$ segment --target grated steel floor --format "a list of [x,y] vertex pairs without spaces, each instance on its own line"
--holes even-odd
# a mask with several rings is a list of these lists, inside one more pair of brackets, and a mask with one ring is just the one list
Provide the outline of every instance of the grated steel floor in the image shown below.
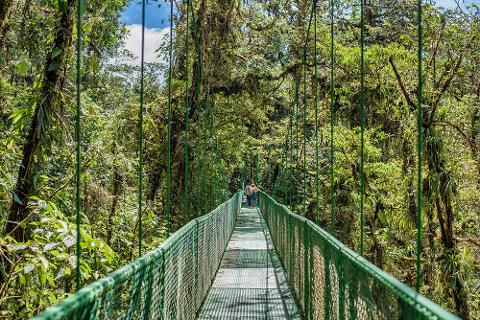
[[197,318],[201,320],[232,320],[243,319],[252,320],[269,319],[273,320],[288,319],[302,319],[286,279],[283,269],[270,239],[267,227],[257,208],[242,208],[237,220],[233,233],[224,255],[222,262],[210,291]]

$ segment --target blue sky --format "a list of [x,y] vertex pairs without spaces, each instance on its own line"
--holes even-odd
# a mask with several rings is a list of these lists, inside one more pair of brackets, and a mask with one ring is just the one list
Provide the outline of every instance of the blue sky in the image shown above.
[[[456,7],[456,2],[453,0],[438,0],[436,1],[438,5],[443,7],[448,8]],[[480,4],[480,0],[459,0],[460,4],[465,4],[463,5],[467,6],[475,2],[475,3]]]
[[[165,2],[164,0],[160,0],[159,3],[151,3],[146,6],[146,20],[145,18],[147,28],[156,28],[161,29],[169,26],[170,22],[170,2]],[[141,24],[141,14],[142,10],[141,3],[137,0],[133,0],[122,15],[121,21],[129,25]]]
[[[146,28],[164,28],[169,26],[170,5],[169,1],[160,0],[157,2],[147,4],[146,11]],[[141,2],[138,0],[133,0],[122,15],[122,21],[128,25],[141,24]],[[450,8],[456,6],[455,0],[436,0],[439,6]],[[480,0],[459,0],[467,5],[471,4],[474,2],[480,4]]]
[[[161,45],[162,41],[167,41],[168,39],[170,20],[170,0],[157,0],[147,5],[146,10],[146,23],[145,38],[146,42],[145,53],[145,60],[148,62],[162,62],[155,50]],[[122,14],[121,21],[125,23],[129,32],[129,35],[126,40],[126,48],[136,56],[134,63],[139,63],[139,59],[141,44],[141,0],[133,0]],[[454,8],[457,3],[453,0],[436,0],[438,5],[447,8]],[[466,6],[475,2],[480,5],[480,0],[459,0]]]
[[[145,33],[145,62],[163,62],[156,51],[164,41],[168,41],[170,21],[170,1],[163,0],[151,1],[146,7],[146,15],[145,22],[146,26]],[[136,64],[140,63],[139,57],[141,53],[141,38],[142,8],[140,0],[133,0],[122,14],[121,21],[125,23],[129,34],[125,40],[125,47],[137,57],[131,63]]]

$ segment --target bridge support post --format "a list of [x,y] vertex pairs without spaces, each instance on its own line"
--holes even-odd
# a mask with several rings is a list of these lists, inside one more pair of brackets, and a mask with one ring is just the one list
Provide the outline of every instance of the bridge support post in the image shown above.
[[339,289],[338,295],[339,315],[338,319],[340,320],[344,320],[345,318],[346,310],[345,306],[346,280],[346,271],[344,267],[344,260],[340,257],[342,257],[342,251],[343,250],[339,249],[336,259],[337,270],[338,276],[338,291]]
[[325,248],[326,244],[325,241],[322,245],[322,251],[324,259],[324,271],[325,277],[324,282],[325,280],[324,287],[324,311],[325,319],[331,319],[332,317],[331,311],[332,301],[331,283],[330,270],[330,254],[328,250]]
[[[199,249],[198,242],[199,238],[198,236],[199,232],[198,220],[196,220],[195,227],[194,247],[195,263],[195,292],[198,292],[199,272],[199,262],[198,264],[199,258]],[[203,301],[203,297],[204,296],[198,295],[197,294],[197,299],[194,304],[195,306],[195,310],[199,310],[200,309],[200,305],[202,301],[198,301],[198,297],[201,297]]]
[[310,256],[311,252],[310,243],[310,239],[308,221],[306,219],[303,225],[304,241],[303,240],[304,246],[304,319],[311,319],[310,308],[310,269]]
[[349,318],[352,319],[357,319],[356,299],[359,294],[359,288],[358,275],[357,273],[356,275],[354,270],[350,270],[351,269],[351,265],[349,263],[348,268],[349,270],[345,270],[346,274],[347,274],[348,292],[349,308],[348,306],[349,312]]

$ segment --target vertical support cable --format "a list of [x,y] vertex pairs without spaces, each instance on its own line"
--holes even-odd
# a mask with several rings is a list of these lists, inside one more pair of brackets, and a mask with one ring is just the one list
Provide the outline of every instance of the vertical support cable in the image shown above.
[[77,13],[77,40],[76,47],[77,45],[76,60],[76,109],[75,126],[76,148],[76,196],[75,200],[76,208],[76,291],[80,289],[81,282],[80,277],[80,268],[81,248],[80,241],[81,239],[80,228],[81,200],[80,202],[81,174],[81,155],[80,150],[81,138],[80,133],[81,103],[81,45],[82,43],[81,38],[82,34],[81,32],[82,26],[81,22],[82,18],[82,0],[78,0]]
[[[208,106],[208,88],[206,88],[205,93],[205,99],[204,103],[205,107],[204,110],[205,114],[203,118],[203,146],[202,150],[203,156],[203,194],[206,195],[208,194],[207,189],[208,189],[207,182],[207,165],[208,167],[207,158],[207,147],[208,149],[207,140],[207,131],[208,131],[207,127]],[[208,209],[208,205],[209,205],[207,201],[208,197],[207,196],[205,200],[204,198],[203,207],[204,211],[207,212],[209,208]]]
[[302,201],[304,202],[304,215],[307,216],[307,194],[306,173],[307,169],[306,164],[306,160],[307,152],[306,148],[307,148],[306,142],[307,142],[306,136],[307,120],[307,60],[306,62],[307,56],[307,49],[310,30],[312,24],[312,20],[315,8],[316,7],[312,6],[312,10],[309,19],[303,53],[303,103],[304,107],[303,118],[303,178],[302,176],[303,184],[303,197]]
[[213,190],[213,198],[212,209],[216,208],[217,202],[217,140],[215,126],[215,116],[213,108],[215,108],[214,107],[213,103],[210,107],[210,112],[211,130],[211,134],[214,138],[212,142],[213,144],[212,148],[213,150],[212,176],[213,174],[212,181],[212,185],[211,189]]
[[170,24],[169,59],[169,65],[168,88],[168,117],[167,150],[167,166],[166,189],[166,207],[167,229],[167,233],[170,234],[171,221],[170,217],[171,213],[171,141],[172,119],[172,81],[173,47],[173,0],[170,0]]
[[[281,158],[280,165],[278,165],[278,169],[277,174],[275,178],[274,184],[273,195],[277,202],[280,202],[279,196],[280,192],[282,176],[282,170],[284,163],[284,150],[282,150],[281,154]],[[287,129],[287,135],[288,133],[288,127]]]
[[423,196],[422,191],[423,183],[422,164],[423,156],[422,151],[423,135],[422,137],[423,122],[422,105],[423,101],[422,97],[423,93],[423,75],[422,68],[423,46],[423,35],[422,0],[418,0],[418,72],[418,89],[417,118],[417,152],[418,156],[417,179],[417,214],[416,225],[417,229],[416,240],[416,289],[419,293],[422,281],[421,259],[422,249],[422,224],[423,202]]
[[310,278],[311,280],[310,271],[313,266],[310,263],[311,248],[309,230],[308,220],[304,220],[303,227],[303,246],[304,244],[303,251],[304,257],[303,265],[304,269],[303,271],[304,281],[303,285],[304,285],[303,299],[304,309],[304,319],[311,319],[310,298],[311,289]]
[[254,178],[256,186],[258,187],[259,186],[259,182],[258,178],[259,180],[258,169],[258,162],[259,160],[258,153],[257,153],[254,158],[255,171],[254,172],[255,178]]
[[144,131],[143,122],[144,100],[144,64],[145,30],[145,10],[146,0],[142,0],[142,24],[141,47],[141,60],[140,99],[139,122],[139,141],[138,145],[139,149],[139,156],[138,179],[138,243],[139,257],[141,256],[142,244],[142,206],[143,184],[143,164],[144,156],[143,149]]
[[289,205],[292,206],[293,196],[293,173],[292,169],[293,165],[292,166],[293,160],[293,116],[294,110],[291,110],[290,118],[289,122],[291,130],[290,129],[289,146],[289,151],[290,155],[289,160],[289,171],[290,179],[289,198]]
[[188,57],[189,49],[189,7],[191,0],[187,0],[186,15],[185,43],[185,96],[185,142],[184,177],[184,202],[183,209],[184,221],[184,225],[188,220],[188,179],[189,171],[188,173],[189,145],[188,137],[189,125],[189,69],[189,55]]
[[319,220],[319,159],[319,152],[318,129],[318,77],[317,54],[317,0],[313,0],[314,12],[314,92],[315,123],[315,192],[316,194],[315,218],[314,220],[317,224]]
[[365,0],[360,0],[361,2],[360,6],[361,14],[361,25],[360,48],[360,75],[361,89],[360,98],[360,110],[361,132],[360,155],[360,255],[363,256],[364,252],[364,211],[365,189],[365,176],[364,163],[365,159],[364,150],[364,142],[365,120],[365,95],[364,72],[364,46],[365,38],[364,40],[365,31],[364,8]]
[[[201,196],[202,192],[201,187],[201,137],[201,111],[199,108],[200,104],[198,102],[197,104],[198,111],[197,126],[197,142],[196,146],[197,150],[197,207],[196,214],[197,216],[201,215]],[[198,96],[197,94],[197,98],[198,100]]]
[[333,18],[334,10],[334,0],[330,0],[330,30],[331,34],[330,59],[331,66],[330,83],[330,135],[330,191],[331,195],[330,216],[330,232],[333,236],[335,229],[334,231],[335,223],[335,205],[334,176],[334,135],[334,112],[335,114],[334,105],[334,16]]
[[281,167],[280,165],[277,181],[279,181],[279,185],[280,190],[279,191],[280,197],[278,202],[280,202],[284,203],[284,202],[286,198],[286,189],[285,170],[286,164],[288,160],[287,157],[288,153],[287,149],[288,147],[287,143],[290,129],[287,125],[287,130],[283,147],[281,159]]
[[299,195],[298,189],[297,173],[299,165],[300,151],[300,145],[299,140],[300,140],[298,124],[298,116],[299,102],[298,104],[299,95],[300,75],[298,75],[296,80],[295,95],[295,132],[296,138],[295,136],[296,148],[296,156],[295,160],[296,164],[294,169],[295,195],[295,207],[298,203]]
[[[200,147],[201,143],[201,119],[202,105],[200,97],[200,91],[202,76],[202,49],[200,36],[194,21],[193,26],[194,32],[194,36],[196,40],[197,52],[197,66],[196,89],[196,99],[197,113],[198,115],[196,128],[197,142],[196,146],[197,150],[197,207],[196,214],[198,217],[201,213],[200,207],[201,199],[201,181],[200,177],[201,173]],[[192,12],[192,20],[195,20],[194,10],[191,2],[189,8]]]
[[303,188],[302,186],[303,192],[303,196],[302,201],[304,205],[304,216],[307,216],[307,201],[306,178],[306,151],[307,145],[306,147],[306,143],[307,111],[307,86],[306,82],[307,74],[306,58],[307,54],[308,32],[309,32],[310,24],[307,30],[307,38],[304,46],[303,57],[303,104],[304,108],[303,113],[303,173],[302,178]]
[[[219,197],[218,186],[218,170],[217,166],[219,158],[218,155],[218,138],[216,134],[217,134],[215,129],[215,144],[214,148],[215,158],[214,179],[214,208],[216,208],[218,204]],[[215,119],[214,121],[214,127],[215,125]]]
[[288,141],[290,127],[287,124],[287,130],[285,138],[283,151],[282,156],[283,159],[281,169],[281,202],[285,204],[287,197],[287,188],[288,186],[286,176],[286,168],[288,161]]

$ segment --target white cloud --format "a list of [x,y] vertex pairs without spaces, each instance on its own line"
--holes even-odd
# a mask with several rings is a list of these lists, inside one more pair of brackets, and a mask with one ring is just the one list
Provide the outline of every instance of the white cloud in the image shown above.
[[[164,41],[168,41],[169,28],[160,29],[156,28],[145,28],[145,49],[144,54],[145,62],[155,62],[160,63],[164,60],[155,52],[160,46]],[[134,54],[135,59],[131,64],[140,64],[141,48],[141,42],[142,26],[138,24],[131,25],[127,25],[128,35],[125,41],[125,46],[130,52]]]

